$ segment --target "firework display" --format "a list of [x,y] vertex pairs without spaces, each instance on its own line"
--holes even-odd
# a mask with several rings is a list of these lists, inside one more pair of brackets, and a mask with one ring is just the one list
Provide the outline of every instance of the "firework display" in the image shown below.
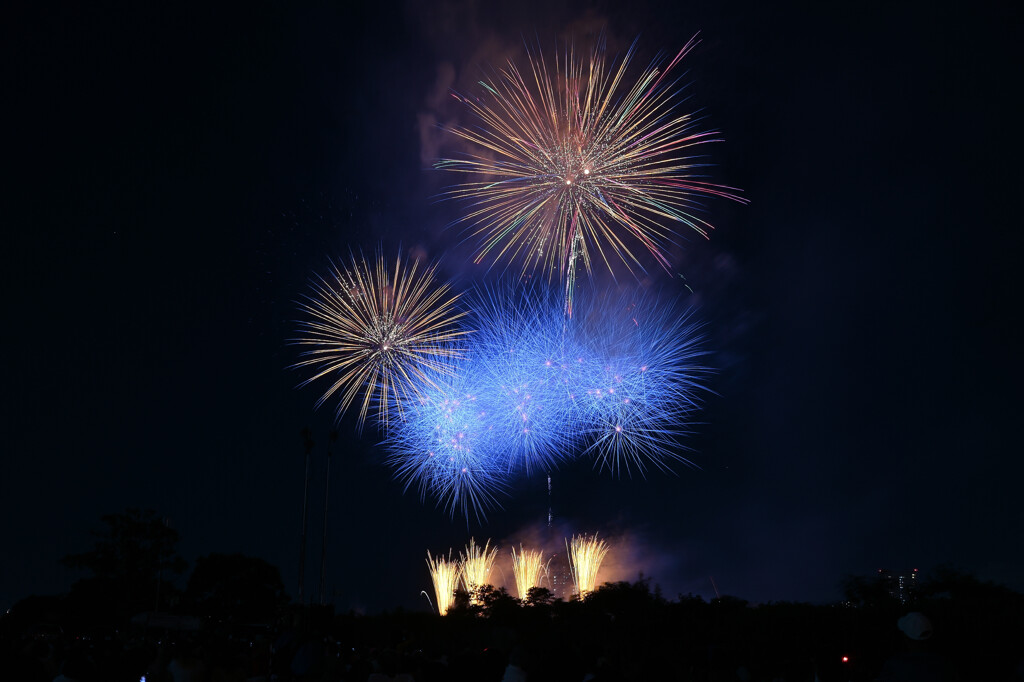
[[476,545],[475,539],[471,538],[464,553],[460,554],[461,575],[464,588],[475,603],[475,591],[482,586],[489,584],[489,577],[498,551],[497,547],[490,547],[490,540],[488,540],[483,547]]
[[595,589],[599,570],[604,559],[609,550],[609,545],[595,535],[591,537],[583,535],[573,537],[571,541],[566,543],[570,562],[570,568],[576,592],[582,600]]
[[470,208],[461,220],[469,225],[481,244],[476,260],[520,260],[523,274],[538,268],[563,282],[570,311],[579,263],[588,273],[596,261],[611,269],[619,262],[632,272],[644,267],[635,250],[647,251],[665,270],[669,268],[668,253],[682,227],[706,237],[712,225],[699,216],[703,197],[719,196],[743,202],[734,189],[707,182],[701,170],[707,164],[692,154],[696,146],[719,141],[715,132],[699,130],[697,118],[675,110],[683,96],[672,71],[699,42],[694,37],[664,66],[657,59],[633,81],[628,79],[635,43],[621,60],[608,62],[603,38],[584,56],[571,47],[550,61],[529,47],[524,70],[512,61],[479,85],[486,91],[477,97],[459,97],[478,121],[473,125],[451,127],[449,131],[469,144],[473,151],[436,163],[439,169],[461,172],[473,178],[450,189],[447,196],[462,200]]
[[317,276],[312,283],[313,294],[304,297],[299,307],[309,318],[299,322],[301,336],[293,341],[307,348],[294,368],[313,368],[314,372],[301,386],[328,377],[331,383],[317,402],[317,407],[336,394],[340,396],[336,413],[338,420],[355,401],[359,401],[359,428],[364,424],[370,404],[376,400],[380,424],[386,428],[389,422],[389,406],[401,407],[423,388],[434,385],[434,377],[450,366],[447,361],[460,356],[456,344],[465,332],[457,324],[463,313],[455,308],[458,297],[451,295],[446,285],[434,286],[434,266],[421,271],[417,260],[410,266],[397,257],[392,269],[381,255],[373,264],[353,255],[347,267],[334,266],[327,277]]
[[[700,201],[713,195],[744,202],[732,189],[705,181],[695,150],[718,135],[698,128],[698,120],[677,110],[682,99],[676,67],[698,42],[693,38],[670,60],[656,59],[633,78],[634,43],[622,58],[607,59],[603,37],[587,52],[570,47],[552,60],[529,48],[524,69],[511,62],[481,84],[486,92],[480,97],[460,98],[477,119],[475,124],[448,129],[473,151],[437,162],[437,167],[469,176],[446,193],[470,206],[462,219],[481,243],[476,260],[518,262],[520,278],[501,285],[480,285],[461,298],[435,279],[436,266],[421,268],[419,260],[352,257],[311,282],[312,292],[301,299],[297,343],[303,350],[293,367],[311,372],[302,383],[327,382],[316,406],[335,398],[337,420],[357,405],[359,430],[372,415],[382,432],[387,462],[406,491],[414,489],[448,511],[482,519],[508,495],[514,478],[552,470],[579,458],[589,458],[597,469],[628,476],[690,464],[681,441],[699,405],[706,374],[700,326],[674,302],[645,293],[575,295],[578,267],[589,273],[595,263],[614,273],[620,265],[635,274],[650,260],[668,269],[670,250],[685,230],[709,234]],[[467,589],[487,578],[473,567],[497,551],[471,542],[461,568]],[[512,552],[521,596],[537,580],[540,557]],[[427,555],[437,590],[439,576],[456,569]],[[593,589],[581,554],[578,583]],[[597,564],[608,548],[594,539]],[[438,591],[439,611],[448,604]]]
[[422,496],[434,496],[453,512],[458,509],[484,519],[513,478],[539,469],[548,470],[577,456],[592,456],[596,467],[618,474],[645,473],[649,467],[670,471],[672,463],[691,464],[680,453],[680,441],[697,406],[704,374],[699,328],[683,311],[649,298],[616,297],[588,299],[571,319],[562,313],[556,292],[539,284],[525,291],[493,289],[471,296],[469,321],[475,330],[467,357],[455,363],[443,387],[423,389],[419,400],[408,404],[403,418],[388,431],[389,462],[406,486],[417,485]]
[[439,615],[446,615],[454,600],[455,591],[459,584],[461,572],[459,561],[452,560],[450,551],[448,558],[441,556],[433,558],[428,550],[426,560],[435,591],[436,605]]
[[543,552],[536,550],[524,550],[521,545],[518,554],[513,546],[511,551],[513,570],[518,595],[521,600],[525,600],[529,594],[529,590],[540,585],[542,577],[547,575],[549,562],[543,562]]

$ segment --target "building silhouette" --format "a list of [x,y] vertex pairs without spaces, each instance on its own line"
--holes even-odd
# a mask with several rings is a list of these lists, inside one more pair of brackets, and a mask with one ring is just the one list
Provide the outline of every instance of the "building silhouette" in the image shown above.
[[878,568],[878,579],[890,597],[894,598],[904,605],[913,600],[918,588],[918,569],[913,569],[906,571],[895,572],[885,568]]

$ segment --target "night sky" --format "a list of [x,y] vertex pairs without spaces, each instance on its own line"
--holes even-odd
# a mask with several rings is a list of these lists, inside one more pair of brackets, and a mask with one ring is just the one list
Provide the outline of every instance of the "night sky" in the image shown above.
[[250,3],[247,10],[102,8],[83,3],[8,11],[2,25],[4,115],[3,370],[0,609],[32,594],[64,593],[80,574],[60,566],[61,556],[88,549],[102,514],[152,507],[180,533],[184,558],[237,551],[278,565],[293,598],[297,591],[305,425],[314,431],[307,594],[318,584],[325,454],[334,411],[314,411],[317,389],[297,389],[296,304],[311,276],[352,249],[424,252],[460,290],[494,275],[470,262],[455,221],[461,206],[435,198],[455,178],[430,167],[449,141],[434,125],[466,117],[446,89],[470,90],[486,69],[522,55],[524,39],[548,46],[604,27],[613,55],[639,36],[638,67],[662,50],[675,54],[698,30],[703,42],[685,61],[688,101],[726,141],[709,147],[714,181],[743,189],[750,205],[710,200],[711,240],[688,236],[671,276],[654,270],[643,283],[700,309],[717,372],[688,446],[699,469],[616,480],[582,460],[553,473],[554,529],[547,531],[544,478],[523,479],[485,526],[449,515],[393,481],[372,426],[358,436],[352,415],[342,420],[332,462],[327,584],[337,609],[427,608],[425,553],[458,549],[473,535],[502,543],[596,531],[614,543],[606,580],[649,576],[667,595],[727,593],[750,600],[838,601],[843,576],[949,564],[1024,590],[1024,512],[1021,504],[1020,219],[1019,13],[967,4],[811,3],[782,6],[757,2],[452,2],[367,3],[355,12],[330,4]]

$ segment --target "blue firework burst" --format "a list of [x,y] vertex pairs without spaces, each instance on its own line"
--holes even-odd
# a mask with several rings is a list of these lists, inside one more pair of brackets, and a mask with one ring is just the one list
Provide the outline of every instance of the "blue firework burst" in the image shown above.
[[528,289],[482,288],[470,297],[473,333],[467,356],[448,365],[418,391],[418,398],[388,432],[389,462],[407,489],[415,486],[423,497],[433,496],[448,509],[482,517],[496,505],[515,476],[551,469],[579,456],[592,456],[595,466],[619,475],[645,474],[651,468],[667,471],[675,464],[692,465],[681,442],[699,405],[705,368],[699,326],[687,313],[651,298],[597,297],[577,306],[572,318],[565,316],[560,293],[537,285]]
[[484,401],[480,400],[476,375],[466,366],[472,362],[468,360],[452,371],[452,376],[435,381],[436,387],[422,387],[419,399],[407,407],[403,420],[394,424],[385,441],[390,452],[388,463],[394,468],[396,477],[405,484],[405,489],[415,486],[423,497],[432,496],[452,514],[458,509],[468,516],[471,510],[478,518],[485,518],[488,510],[498,506],[498,496],[506,490],[506,472],[502,465],[507,444],[494,427],[494,422]]
[[637,471],[642,474],[651,466],[669,471],[673,462],[693,465],[685,456],[681,439],[689,430],[694,412],[699,408],[704,379],[709,371],[703,363],[704,355],[700,327],[689,314],[673,306],[657,305],[652,301],[621,299],[588,309],[582,316],[581,327],[591,330],[602,329],[599,335],[588,331],[604,364],[596,382],[585,391],[590,412],[583,426],[589,442],[586,452],[594,456],[596,465],[616,473]]
[[573,454],[572,405],[567,398],[571,383],[561,369],[571,340],[566,336],[560,301],[545,291],[516,292],[502,288],[477,291],[472,317],[476,330],[473,346],[474,368],[481,382],[481,397],[486,403],[496,425],[508,446],[506,467],[511,474],[555,467]]

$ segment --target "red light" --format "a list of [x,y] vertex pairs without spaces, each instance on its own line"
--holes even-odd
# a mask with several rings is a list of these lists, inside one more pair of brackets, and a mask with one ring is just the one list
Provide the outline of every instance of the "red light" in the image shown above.
[[848,663],[849,661],[849,657],[847,656],[842,656],[842,659],[841,659],[843,663]]

